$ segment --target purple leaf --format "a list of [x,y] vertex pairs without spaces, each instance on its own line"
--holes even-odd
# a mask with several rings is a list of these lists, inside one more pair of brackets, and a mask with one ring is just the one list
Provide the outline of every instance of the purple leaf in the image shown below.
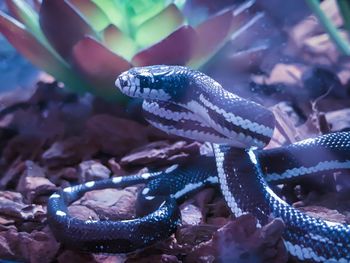
[[188,65],[198,68],[199,67],[210,59],[216,52],[222,48],[224,44],[228,41],[232,33],[233,32],[243,25],[243,21],[246,15],[246,11],[237,16],[234,15],[233,9],[226,9],[225,11],[218,14],[212,17],[200,24],[195,28],[198,37],[198,41],[196,42],[195,53]]
[[[60,80],[65,82],[69,82],[69,80],[72,76],[69,68],[63,60],[53,54],[31,34],[27,32],[23,24],[10,17],[4,13],[0,12],[0,31],[17,50],[34,64],[34,65],[55,76]],[[71,88],[76,90],[80,88],[79,86],[72,86]]]
[[62,57],[69,60],[74,45],[86,35],[96,36],[90,25],[86,21],[66,0],[43,0],[40,12],[40,25],[44,33],[51,44]]
[[74,46],[72,54],[73,64],[76,69],[95,87],[94,92],[108,98],[108,96],[116,97],[124,101],[126,97],[122,96],[121,94],[114,84],[116,77],[122,72],[130,68],[130,63],[121,57],[117,55],[93,38],[91,37],[85,37]]
[[81,12],[89,23],[96,31],[100,31],[106,27],[110,22],[107,16],[100,7],[96,5],[93,1],[89,0],[69,0],[69,2]]
[[191,58],[193,51],[193,47],[196,40],[196,33],[191,26],[182,26],[171,34],[161,41],[157,43],[152,46],[141,51],[134,56],[132,60],[133,65],[137,66],[141,66],[157,64],[184,65]]
[[20,0],[5,0],[6,2],[6,6],[12,16],[20,22],[24,24],[25,24],[25,21],[24,17],[29,14],[28,13],[26,14],[26,11],[30,11],[30,16],[33,16],[33,18],[37,18],[37,15],[31,7],[29,10],[30,5],[27,3]]
[[184,19],[183,15],[179,9],[177,8],[175,4],[170,4],[160,12],[154,16],[142,23],[137,29],[135,33],[135,40],[141,47],[145,47],[149,46],[154,43],[159,41],[167,36],[182,25],[183,25]]

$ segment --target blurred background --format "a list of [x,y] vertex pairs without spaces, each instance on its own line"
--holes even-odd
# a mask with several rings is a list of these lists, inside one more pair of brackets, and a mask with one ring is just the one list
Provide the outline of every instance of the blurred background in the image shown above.
[[[271,229],[262,234],[255,227],[254,218],[247,216],[234,221],[219,191],[205,189],[181,206],[183,221],[175,236],[150,248],[127,255],[96,255],[69,250],[55,240],[46,223],[46,204],[50,195],[61,188],[94,180],[164,169],[175,164],[184,164],[203,154],[211,154],[212,150],[209,144],[165,134],[148,124],[142,117],[141,101],[124,96],[114,85],[116,76],[132,67],[158,64],[183,65],[201,71],[215,79],[226,89],[245,98],[258,102],[273,111],[276,121],[275,132],[268,148],[277,147],[331,132],[350,131],[350,2],[343,0],[301,0],[297,1],[263,0],[0,0],[0,258],[22,262],[202,262],[201,258],[224,262],[247,262],[298,262],[288,256],[280,236],[282,229]],[[281,184],[273,190],[291,204],[311,214],[344,223],[350,223],[350,185],[349,174],[341,172],[324,174],[296,182]],[[70,207],[75,215],[85,219],[126,219],[135,216],[134,209],[138,186],[122,190],[107,189],[91,193]],[[249,228],[239,238],[243,243],[233,239],[232,231]]]
[[[1,33],[0,36],[0,83],[2,83],[0,90],[2,92],[6,92],[18,88],[28,88],[33,86],[36,82],[39,70],[20,54],[16,50],[6,39]],[[0,9],[8,14],[8,10],[4,1],[0,1]]]

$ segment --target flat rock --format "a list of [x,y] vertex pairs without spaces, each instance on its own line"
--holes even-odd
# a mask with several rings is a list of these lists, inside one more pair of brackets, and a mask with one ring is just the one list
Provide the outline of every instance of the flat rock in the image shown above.
[[147,127],[136,122],[131,120],[119,118],[110,115],[104,114],[97,114],[88,119],[86,123],[87,135],[98,145],[99,149],[105,153],[110,154],[114,156],[120,156],[126,153],[131,149],[147,142],[148,138],[148,129]]
[[131,153],[123,157],[120,162],[121,165],[137,165],[158,164],[162,164],[164,165],[175,162],[180,161],[186,158],[191,154],[195,153],[199,153],[199,148],[200,144],[196,143],[188,143],[185,141],[180,141],[173,143],[166,141],[156,141],[158,142],[153,142],[136,149]]
[[58,141],[51,145],[51,147],[45,151],[42,155],[42,159],[46,166],[51,167],[67,166],[79,163],[80,161],[91,157],[97,150],[96,145],[91,142],[88,138],[84,138],[76,136],[77,137],[70,137],[66,139]]
[[54,184],[46,178],[42,177],[26,176],[23,180],[21,187],[17,190],[23,194],[26,198],[28,200],[32,202],[34,202],[37,197],[42,196],[48,196],[50,195],[57,190],[57,188],[55,184]]
[[325,115],[326,118],[328,123],[330,124],[331,130],[331,131],[335,132],[340,131],[349,131],[350,129],[350,108],[346,108],[344,109],[333,111],[327,112]]
[[39,222],[43,222],[46,217],[46,210],[42,205],[27,204],[23,203],[23,199],[19,195],[13,194],[9,191],[0,192],[0,215],[5,216],[16,221],[27,221],[27,220]]
[[188,204],[181,207],[182,226],[183,225],[197,225],[201,223],[203,219],[203,217],[200,208],[199,208],[192,204]]
[[60,246],[51,233],[47,227],[40,231],[35,231],[35,230],[31,233],[22,232],[18,232],[14,229],[10,229],[6,231],[0,232],[0,258],[4,258],[17,260],[21,260],[26,262],[37,263],[48,263],[52,261],[57,253]]
[[328,221],[340,223],[346,223],[346,216],[340,213],[336,210],[329,209],[325,207],[319,206],[307,206],[303,207],[298,207],[298,210],[300,210],[304,212],[313,217],[320,218]]
[[82,162],[79,165],[79,182],[82,183],[88,181],[93,181],[97,180],[108,179],[111,173],[111,171],[105,166],[99,162],[94,160],[90,160]]
[[133,218],[135,215],[135,205],[136,199],[137,187],[129,187],[121,190],[117,189],[108,189],[91,191],[85,194],[79,201],[75,202],[75,204],[79,204],[88,208],[93,211],[98,215],[100,219],[121,220]]
[[208,262],[207,259],[211,262],[281,262],[287,262],[288,256],[287,252],[283,244],[281,237],[284,227],[282,220],[275,219],[267,225],[262,228],[256,228],[256,220],[252,215],[248,214],[240,217],[235,220],[231,221],[221,228],[214,234],[212,239],[195,247],[191,253],[186,258],[185,262]]

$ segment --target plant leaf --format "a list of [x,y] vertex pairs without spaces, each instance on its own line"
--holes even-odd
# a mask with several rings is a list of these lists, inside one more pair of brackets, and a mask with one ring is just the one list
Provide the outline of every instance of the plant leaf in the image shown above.
[[6,4],[10,12],[17,20],[25,25],[26,29],[32,33],[40,42],[46,45],[48,45],[47,41],[40,28],[38,15],[34,9],[26,2],[23,0],[6,0]]
[[134,41],[117,28],[115,25],[111,24],[101,33],[103,33],[104,41],[105,45],[114,52],[118,54],[120,54],[125,58],[129,60],[131,60],[132,56],[136,53],[137,47]]
[[39,12],[40,11],[41,3],[42,0],[32,0],[33,4],[33,6],[36,12]]
[[241,26],[242,26],[247,15],[247,12],[243,12],[236,16],[235,17],[234,10],[230,8],[212,17],[200,24],[195,28],[198,36],[198,40],[195,49],[195,53],[192,59],[189,61],[188,66],[194,68],[198,68],[205,63],[223,47],[227,42],[230,38],[231,34]]
[[150,65],[157,64],[163,64],[184,65],[191,58],[193,51],[194,44],[196,40],[196,33],[194,29],[190,26],[182,26],[171,34],[161,41],[152,46],[141,51],[134,56],[132,60],[133,65],[140,66]]
[[159,13],[149,19],[139,26],[135,34],[135,38],[137,42],[141,47],[145,47],[159,41],[163,38],[167,36],[177,28],[183,24],[184,18],[180,10],[174,4],[170,4],[164,9]]
[[80,92],[83,90],[81,85],[75,85],[76,83],[75,77],[71,74],[71,70],[67,64],[61,59],[53,54],[41,43],[30,33],[25,29],[24,25],[2,12],[0,10],[0,31],[17,50],[28,59],[35,65],[50,74],[54,76],[59,80],[65,82],[73,90]]
[[110,22],[109,19],[99,6],[96,5],[93,1],[89,0],[69,0],[69,2],[81,12],[89,23],[93,28],[96,31],[100,31],[109,25]]
[[62,57],[69,60],[72,51],[72,47],[81,39],[86,35],[96,36],[95,32],[82,16],[65,0],[43,0],[41,6],[39,19],[41,27],[45,35],[51,44]]
[[124,18],[123,11],[123,7],[122,7],[120,2],[119,1],[107,0],[92,0],[107,16],[108,17],[110,22],[117,26],[117,27],[122,29],[125,33],[127,30],[127,25]]
[[124,7],[125,9],[125,13],[127,18],[130,22],[132,28],[134,29],[136,28],[144,22],[163,10],[166,5],[167,1],[163,0],[127,0],[129,1],[125,1]]
[[72,55],[73,61],[73,67],[84,76],[85,79],[94,86],[94,93],[102,96],[108,99],[116,99],[122,102],[127,100],[126,96],[122,95],[118,89],[116,88],[114,83],[117,76],[124,71],[130,68],[130,63],[121,57],[117,55],[93,38],[88,36],[82,39],[74,46]]

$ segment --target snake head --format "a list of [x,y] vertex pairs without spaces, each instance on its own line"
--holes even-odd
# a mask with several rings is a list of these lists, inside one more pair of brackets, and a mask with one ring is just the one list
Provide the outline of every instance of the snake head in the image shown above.
[[133,97],[153,100],[168,101],[179,101],[182,99],[188,79],[185,73],[188,71],[186,68],[179,66],[152,65],[154,66],[140,67],[136,67],[124,72],[116,78],[115,84],[120,90],[124,94],[128,96]]

